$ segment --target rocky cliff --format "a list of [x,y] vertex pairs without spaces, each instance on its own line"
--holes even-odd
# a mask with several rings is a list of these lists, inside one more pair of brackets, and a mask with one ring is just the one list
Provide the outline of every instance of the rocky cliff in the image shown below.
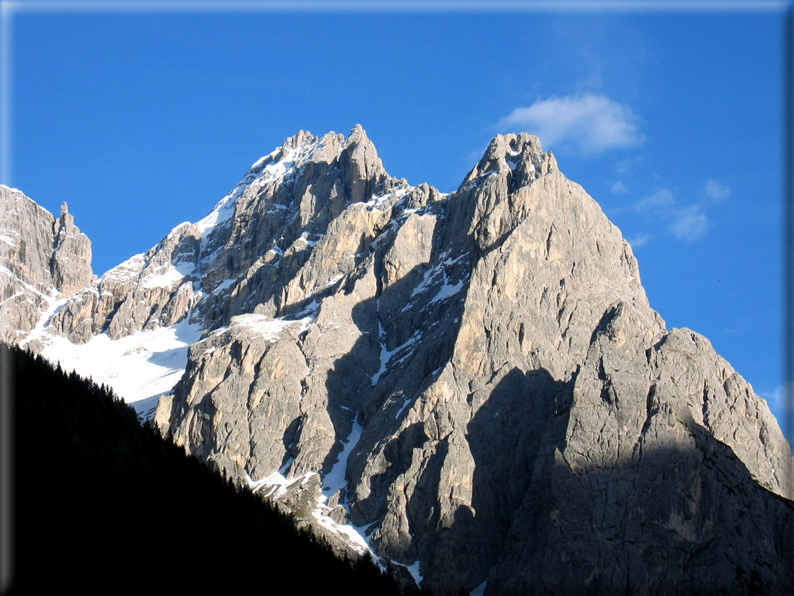
[[317,138],[303,131],[252,166],[241,182],[203,221],[177,226],[159,245],[113,269],[71,297],[49,323],[49,332],[83,344],[102,332],[116,339],[186,321],[205,330],[201,340],[191,345],[182,379],[159,402],[154,422],[190,452],[296,510],[333,535],[355,527],[377,554],[410,567],[425,586],[439,593],[469,591],[485,584],[485,594],[780,592],[794,582],[791,568],[792,505],[791,450],[766,404],[701,335],[685,329],[669,329],[649,305],[630,246],[581,187],[566,178],[535,136],[498,135],[455,193],[445,195],[426,185],[415,187],[388,175],[363,129],[356,127],[347,138],[333,133]]
[[91,243],[75,224],[64,202],[58,220],[18,190],[0,186],[0,340],[13,344],[23,341],[35,327],[53,298],[68,298],[91,282],[93,277],[91,266]]

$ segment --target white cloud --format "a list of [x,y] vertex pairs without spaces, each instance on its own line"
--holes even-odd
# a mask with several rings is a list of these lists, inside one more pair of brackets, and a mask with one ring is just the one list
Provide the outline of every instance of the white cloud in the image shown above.
[[613,184],[610,188],[611,192],[618,194],[624,194],[628,192],[628,190],[622,180],[619,180]]
[[612,149],[637,146],[643,142],[644,138],[639,129],[639,119],[628,106],[618,103],[603,95],[586,93],[536,101],[532,106],[518,108],[498,123],[499,128],[521,129],[538,136],[543,146],[547,148],[555,144],[571,144],[583,153],[596,154]]
[[672,192],[669,189],[663,188],[658,190],[654,193],[638,201],[634,207],[637,212],[651,215],[660,216],[668,215],[671,207],[676,203]]
[[[702,198],[696,202],[681,201],[673,190],[666,188],[660,188],[622,209],[632,211],[643,218],[647,225],[653,226],[654,235],[665,234],[685,243],[692,243],[705,237],[713,226],[713,221],[709,216],[709,211],[717,208],[711,203],[718,203],[728,198],[732,190],[726,185],[713,179],[707,179],[703,187]],[[640,247],[654,237],[641,234],[631,244]],[[619,183],[623,189],[622,180],[611,187],[614,193]]]
[[708,179],[704,188],[704,193],[707,198],[716,202],[719,202],[729,197],[731,193],[730,187],[712,179]]
[[674,215],[674,221],[670,224],[669,229],[677,239],[687,243],[693,242],[703,237],[707,234],[710,224],[708,218],[700,205],[695,204],[677,211]]
[[[662,231],[685,243],[692,243],[706,236],[712,224],[706,212],[703,204],[697,203],[688,205],[679,203],[671,189],[661,188],[652,194],[642,198],[633,205],[634,212],[640,215],[658,231]],[[646,234],[638,236],[632,244],[634,246],[641,246],[651,240],[652,236]]]

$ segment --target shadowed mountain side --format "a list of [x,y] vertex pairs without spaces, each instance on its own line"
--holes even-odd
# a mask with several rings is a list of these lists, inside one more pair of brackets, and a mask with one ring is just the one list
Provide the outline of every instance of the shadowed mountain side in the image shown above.
[[[423,569],[432,570],[432,582],[426,582],[444,593],[456,594],[460,590],[469,591],[483,582],[506,548],[514,517],[527,492],[536,480],[533,473],[542,462],[546,447],[564,439],[572,384],[554,380],[546,370],[524,371],[513,369],[496,384],[486,402],[473,414],[461,437],[465,444],[454,446],[459,450],[464,446],[471,455],[471,463],[465,466],[469,476],[457,479],[459,486],[452,485],[452,489],[470,497],[470,502],[459,499],[451,514],[443,517],[435,507],[425,505],[424,516],[416,516],[418,526],[417,541]],[[424,475],[434,475],[431,483],[449,491],[451,482],[444,475],[452,467],[460,467],[460,462],[451,457],[444,464],[425,468]],[[437,453],[440,458],[448,456],[448,442],[457,443],[459,435],[453,433]],[[427,497],[419,494],[409,508],[415,510]],[[435,541],[423,540],[422,536],[435,536]]]
[[[425,485],[439,480],[429,480],[430,469],[438,473],[434,462],[443,462],[444,454],[435,452],[436,448],[443,448],[443,431],[436,422],[427,420],[428,409],[434,406],[439,383],[443,384],[459,331],[466,290],[465,266],[451,264],[446,268],[441,265],[445,248],[439,245],[441,238],[435,235],[429,262],[404,273],[399,280],[388,283],[389,275],[382,272],[379,295],[353,308],[353,319],[363,324],[370,320],[370,333],[364,335],[349,353],[338,359],[328,377],[329,404],[341,393],[334,388],[345,387],[348,382],[344,372],[366,361],[367,381],[347,403],[355,407],[364,430],[349,459],[348,471],[351,518],[356,525],[382,525],[373,535],[373,543],[381,546],[397,561],[411,563],[418,557],[411,536],[416,532],[394,517],[395,499],[402,503],[413,489],[405,486],[406,492],[398,497],[393,490],[411,478],[410,485],[414,485],[417,464],[427,455],[432,460],[422,465],[424,475],[418,479],[417,489],[437,493],[437,488]],[[442,298],[432,292],[416,293],[417,288],[439,268],[443,268],[446,279],[461,283],[458,291]],[[419,519],[425,515],[417,511],[407,511],[405,515]],[[376,329],[379,337],[378,343],[372,343]]]
[[[361,335],[350,351],[336,360],[328,371],[326,381],[329,411],[334,422],[339,449],[350,433],[357,414],[364,429],[361,439],[352,456],[354,462],[363,453],[369,453],[384,438],[399,430],[404,416],[418,397],[436,378],[452,356],[462,309],[462,298],[465,293],[465,281],[459,294],[434,301],[434,296],[419,297],[414,293],[440,252],[435,238],[429,251],[429,261],[401,273],[400,279],[390,279],[383,265],[390,251],[376,250],[374,254],[374,273],[378,284],[375,296],[356,304],[352,310],[352,320]],[[324,471],[336,460],[336,447],[329,455]],[[393,374],[392,369],[399,363],[400,375]],[[359,508],[366,509],[365,503],[358,503]]]
[[481,561],[470,561],[470,578],[479,585],[498,560],[505,546],[515,514],[529,488],[535,481],[534,472],[540,463],[546,447],[564,440],[570,404],[572,383],[555,380],[544,369],[524,372],[514,368],[497,385],[487,401],[476,413],[467,427],[467,438],[475,463],[472,479],[473,489],[472,508],[477,514],[469,520],[469,536],[465,543],[477,540],[483,545],[478,549]]
[[794,533],[794,503],[760,487],[729,448],[712,437],[704,428],[692,423],[688,442],[663,448],[640,449],[624,467],[573,471],[557,446],[549,445],[535,470],[532,483],[514,517],[506,545],[489,576],[486,594],[591,595],[614,594],[680,595],[699,594],[790,594],[794,579],[792,540]]

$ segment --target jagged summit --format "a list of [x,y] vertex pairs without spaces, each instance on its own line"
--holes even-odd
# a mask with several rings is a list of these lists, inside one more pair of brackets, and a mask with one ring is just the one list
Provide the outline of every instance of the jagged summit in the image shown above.
[[[296,512],[354,553],[371,550],[409,568],[418,582],[441,593],[472,590],[487,581],[486,594],[593,593],[748,592],[759,584],[772,593],[794,581],[783,538],[792,528],[792,453],[767,405],[702,336],[685,329],[669,329],[649,305],[630,246],[592,198],[562,174],[553,155],[529,134],[498,135],[456,191],[445,196],[429,185],[413,186],[388,174],[362,127],[356,127],[347,138],[332,132],[320,138],[302,131],[251,167],[241,182],[200,222],[178,225],[156,247],[117,266],[51,311],[27,337],[40,342],[46,356],[80,364],[76,354],[108,359],[102,374],[120,384],[134,361],[139,384],[129,391],[155,409],[154,422],[185,449]],[[166,379],[148,363],[174,373]]]
[[58,220],[18,190],[0,184],[0,286],[0,340],[14,344],[24,340],[39,323],[43,311],[47,310],[50,299],[55,297],[68,298],[93,280],[91,243],[75,224],[64,201]]
[[[331,261],[301,271],[330,227],[350,204],[367,203],[368,214],[374,209],[387,208],[413,189],[403,180],[394,179],[386,173],[374,147],[359,126],[347,138],[333,132],[318,138],[302,130],[268,155],[257,161],[231,193],[222,199],[205,218],[194,224],[180,224],[157,246],[107,272],[60,311],[51,326],[74,342],[84,342],[105,331],[115,339],[146,329],[171,325],[187,317],[207,328],[222,326],[234,315],[255,311],[276,317],[353,265],[356,254],[348,244],[360,239],[349,239],[342,245],[334,245]],[[375,225],[361,221],[351,225]],[[344,217],[354,217],[355,209]]]
[[[534,161],[544,153],[542,149],[540,139],[536,136],[525,133],[515,134],[510,133],[506,135],[497,135],[493,138],[480,161],[464,180],[464,185],[477,177],[491,173],[497,173],[505,167],[513,173],[521,163],[521,170],[534,171]],[[550,161],[551,167],[556,168],[556,160]]]

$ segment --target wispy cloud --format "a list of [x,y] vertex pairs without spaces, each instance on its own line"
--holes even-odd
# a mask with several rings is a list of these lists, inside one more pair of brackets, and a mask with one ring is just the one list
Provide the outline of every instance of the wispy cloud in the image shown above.
[[635,203],[634,208],[638,213],[649,215],[653,217],[665,216],[669,216],[671,210],[676,201],[673,194],[669,189],[661,188],[652,194],[641,199]]
[[619,180],[613,184],[610,188],[611,192],[618,194],[624,194],[628,192],[628,190],[622,180]]
[[691,243],[696,241],[703,237],[707,234],[711,224],[701,205],[695,204],[678,210],[675,212],[673,221],[668,228],[673,235],[679,240],[686,243]]
[[710,178],[706,183],[704,189],[704,194],[707,199],[717,202],[723,201],[730,196],[731,192],[730,187]]
[[660,188],[636,201],[629,209],[646,220],[647,224],[653,226],[653,231],[639,234],[631,244],[636,247],[646,244],[656,237],[662,235],[668,235],[683,243],[693,243],[705,237],[714,225],[707,211],[710,203],[725,200],[730,194],[730,189],[726,186],[709,179],[704,186],[703,195],[708,199],[697,202],[684,202],[678,199],[673,190],[666,188]]
[[570,145],[585,154],[599,154],[612,149],[633,147],[641,144],[644,139],[639,127],[639,119],[628,106],[614,101],[605,95],[589,93],[579,94],[540,100],[527,107],[519,107],[497,124],[500,129],[522,130],[537,135],[546,149],[554,145]]
[[626,194],[630,191],[626,181],[628,180],[630,185],[634,181],[636,168],[642,162],[642,155],[635,155],[635,156],[623,158],[615,164],[614,171],[617,175],[617,179],[610,187],[611,192],[615,194]]
[[620,160],[615,166],[616,173],[621,176],[633,175],[635,169],[639,166],[642,161],[642,156],[635,156],[633,157],[627,157]]

